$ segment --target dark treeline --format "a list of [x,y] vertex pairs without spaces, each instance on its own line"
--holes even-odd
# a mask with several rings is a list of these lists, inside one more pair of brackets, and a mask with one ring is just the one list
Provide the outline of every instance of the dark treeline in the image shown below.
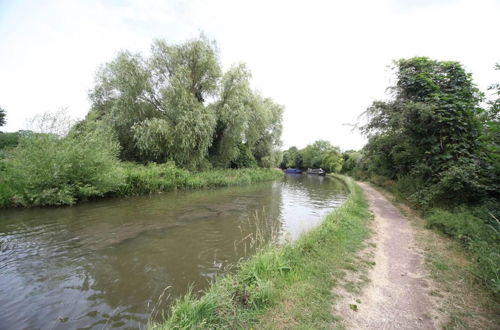
[[397,83],[389,88],[393,95],[389,101],[375,101],[365,113],[368,120],[361,130],[368,138],[368,142],[361,152],[347,155],[344,169],[355,176],[370,179],[374,182],[390,188],[397,194],[422,210],[430,227],[436,228],[460,241],[472,254],[477,266],[477,277],[498,296],[500,292],[500,223],[499,182],[500,175],[499,84],[491,87],[495,94],[493,100],[486,101],[484,95],[474,84],[470,73],[466,72],[460,63],[436,61],[424,57],[396,60],[394,67]]
[[[124,51],[97,71],[95,86],[90,90],[91,108],[85,119],[74,124],[64,112],[40,115],[34,118],[29,131],[14,133],[0,133],[0,207],[50,205],[64,205],[104,195],[126,195],[155,192],[178,188],[190,188],[252,182],[276,177],[277,172],[258,168],[276,168],[281,159],[282,106],[252,90],[250,86],[251,74],[244,64],[236,65],[223,73],[215,43],[202,36],[196,39],[177,44],[169,44],[162,40],[154,40],[149,57]],[[0,108],[0,126],[5,125],[6,111]],[[243,169],[239,171],[219,171],[229,168]]]
[[343,155],[338,147],[333,146],[330,142],[323,140],[319,140],[302,149],[298,149],[294,146],[283,152],[282,159],[280,166],[282,168],[298,168],[302,169],[311,168],[322,168],[328,172],[337,173],[341,171],[344,161]]

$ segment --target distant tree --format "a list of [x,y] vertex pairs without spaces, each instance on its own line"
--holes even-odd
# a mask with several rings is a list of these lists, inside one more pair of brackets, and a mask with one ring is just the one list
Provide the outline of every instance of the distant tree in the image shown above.
[[5,125],[6,123],[6,111],[2,108],[0,106],[0,127]]
[[362,156],[361,152],[352,150],[349,150],[342,153],[343,161],[344,159],[341,171],[343,173],[349,173],[351,172],[357,167],[360,160]]
[[329,172],[340,172],[342,167],[343,161],[342,155],[338,147],[333,146],[330,142],[323,140],[318,140],[302,149],[300,152],[303,167],[312,168],[322,168]]
[[294,146],[292,146],[287,150],[283,152],[282,162],[281,163],[280,167],[284,169],[285,168],[302,168],[303,166],[302,155],[298,148]]

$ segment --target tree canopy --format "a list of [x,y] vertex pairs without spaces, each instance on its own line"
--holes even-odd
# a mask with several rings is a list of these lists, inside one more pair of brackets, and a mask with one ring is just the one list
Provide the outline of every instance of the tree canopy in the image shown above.
[[[121,158],[126,160],[163,162],[171,160],[184,167],[197,168],[210,166],[223,167],[235,167],[255,165],[267,167],[277,165],[282,125],[283,107],[251,90],[250,85],[251,74],[244,64],[234,66],[224,73],[221,67],[215,43],[202,36],[196,39],[177,44],[169,44],[163,40],[155,40],[151,48],[151,54],[147,59],[141,55],[123,51],[112,61],[101,67],[96,78],[96,86],[89,92],[93,107],[86,120],[103,121],[110,125],[116,133],[122,149]],[[246,162],[241,162],[241,158],[248,158]]]
[[363,150],[364,157],[362,163],[365,170],[394,179],[410,178],[415,190],[414,199],[424,203],[437,199],[470,200],[477,198],[486,192],[496,189],[488,170],[492,164],[485,155],[485,145],[479,138],[484,135],[484,112],[480,106],[483,96],[472,81],[471,75],[457,62],[437,61],[424,57],[397,60],[394,64],[396,79],[396,85],[391,87],[393,98],[388,101],[375,101],[365,113],[369,121],[361,129],[370,138]]
[[0,106],[0,127],[5,125],[6,123],[6,111],[2,108]]
[[299,150],[294,146],[283,152],[283,156],[281,164],[280,164],[282,168],[294,167],[295,168],[322,168],[328,172],[336,173],[341,171],[343,162],[343,158],[339,148],[334,146],[330,142],[323,140],[319,140],[307,146],[303,149]]

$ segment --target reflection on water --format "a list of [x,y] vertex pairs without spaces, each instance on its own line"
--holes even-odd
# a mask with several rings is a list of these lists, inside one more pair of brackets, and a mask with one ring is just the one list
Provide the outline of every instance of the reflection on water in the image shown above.
[[225,267],[243,257],[243,250],[234,244],[255,230],[251,219],[266,218],[268,225],[279,229],[283,237],[295,239],[303,232],[318,224],[325,215],[345,199],[345,189],[341,182],[329,178],[305,175],[286,175],[283,180],[253,185],[210,190],[173,192],[160,195],[122,199],[103,200],[71,207],[0,211],[0,329],[42,328],[51,329],[110,327],[114,328],[143,327],[164,289],[170,286],[155,310],[164,310],[174,298],[186,292],[189,285],[193,284],[195,291],[204,289],[216,274],[221,274]]

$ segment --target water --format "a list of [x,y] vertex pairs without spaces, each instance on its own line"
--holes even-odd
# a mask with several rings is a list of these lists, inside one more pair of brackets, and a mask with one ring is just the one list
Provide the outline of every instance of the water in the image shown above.
[[144,328],[153,311],[155,320],[160,320],[162,311],[166,310],[175,297],[184,294],[191,284],[195,293],[204,289],[217,274],[222,274],[229,265],[252,253],[248,239],[241,240],[256,230],[255,222],[260,222],[259,228],[268,234],[271,227],[280,233],[280,239],[295,239],[303,232],[315,226],[333,209],[345,200],[345,187],[337,180],[318,176],[300,175],[286,175],[283,180],[252,185],[209,190],[171,192],[160,195],[120,199],[110,199],[64,208],[45,208],[0,211],[0,329],[135,328]]

